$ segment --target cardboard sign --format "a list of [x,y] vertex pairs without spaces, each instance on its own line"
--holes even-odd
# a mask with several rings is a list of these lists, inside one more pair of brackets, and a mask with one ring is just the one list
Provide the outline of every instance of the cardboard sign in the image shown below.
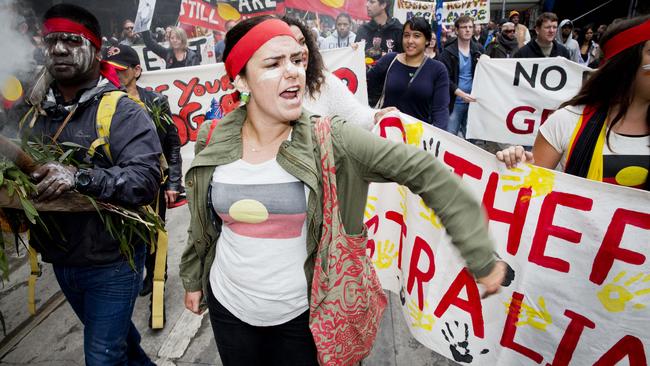
[[456,19],[461,16],[466,15],[470,16],[474,21],[475,23],[482,24],[488,23],[490,19],[490,0],[460,0],[458,1],[447,1],[443,2],[442,15],[441,23],[444,25],[453,25]]
[[561,57],[532,59],[492,59],[482,56],[477,65],[473,81],[472,94],[478,101],[469,105],[467,131],[466,137],[512,144],[531,146],[541,125],[560,104],[570,99],[578,93],[583,81],[590,73],[590,69]]
[[410,0],[395,0],[393,8],[393,17],[397,18],[402,23],[414,17],[424,17],[430,24],[435,18],[435,13],[436,3],[433,2]]
[[135,24],[133,32],[138,33],[145,31],[150,29],[154,13],[156,2],[156,0],[140,0],[136,17]]

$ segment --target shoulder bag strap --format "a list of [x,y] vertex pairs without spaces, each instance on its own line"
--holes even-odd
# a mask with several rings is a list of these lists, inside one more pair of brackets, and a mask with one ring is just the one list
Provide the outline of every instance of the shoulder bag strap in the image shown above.
[[388,75],[390,70],[395,62],[397,58],[397,54],[391,62],[388,67],[385,74],[383,87],[382,90],[381,96],[375,106],[376,109],[381,109],[383,106],[387,81]]

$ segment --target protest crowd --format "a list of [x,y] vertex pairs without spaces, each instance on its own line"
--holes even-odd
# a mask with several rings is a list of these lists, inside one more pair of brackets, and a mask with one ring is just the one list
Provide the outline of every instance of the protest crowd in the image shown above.
[[[155,0],[141,0],[131,19],[115,19],[113,29],[103,29],[92,7],[60,3],[39,14],[19,6],[0,5],[2,12],[16,15],[10,32],[30,47],[26,68],[0,72],[0,133],[0,218],[4,232],[30,232],[15,250],[29,253],[29,309],[34,314],[34,287],[40,262],[50,264],[64,297],[83,327],[83,352],[86,365],[154,365],[155,358],[141,347],[148,329],[138,329],[132,319],[145,316],[150,330],[169,328],[165,296],[171,223],[164,224],[169,210],[188,210],[180,269],[186,310],[198,316],[207,310],[221,365],[365,365],[381,330],[382,316],[392,306],[384,290],[396,288],[411,332],[424,345],[459,363],[502,364],[552,363],[613,365],[627,357],[630,365],[648,365],[650,338],[624,325],[625,337],[613,344],[591,339],[594,349],[580,353],[579,337],[600,322],[617,323],[613,300],[600,300],[605,308],[594,322],[570,310],[553,317],[550,356],[542,341],[515,335],[525,324],[518,312],[544,313],[546,304],[536,305],[517,253],[526,218],[537,214],[533,237],[528,262],[568,274],[570,258],[545,247],[549,236],[579,244],[582,233],[595,229],[591,221],[564,222],[544,214],[547,204],[589,212],[593,205],[580,200],[584,194],[607,196],[614,212],[597,239],[614,247],[598,248],[589,284],[595,286],[634,265],[628,287],[650,280],[646,261],[650,213],[650,15],[636,14],[596,24],[550,12],[514,8],[483,11],[448,13],[443,1],[369,0],[321,11],[328,1],[284,1],[281,11],[246,12],[226,1],[183,0],[177,24],[159,24]],[[539,174],[512,189],[514,214],[497,205],[489,190],[497,168],[502,181],[519,179],[514,174]],[[407,221],[421,209],[430,214],[428,223],[441,230],[444,241],[426,236]],[[647,322],[648,288],[621,294],[639,299],[629,325]],[[559,196],[549,177],[566,173],[584,193]],[[646,255],[621,243],[626,224],[641,239]],[[381,240],[383,217],[397,228],[391,253]],[[469,316],[463,330],[443,316],[449,306]],[[490,163],[482,166],[452,151],[457,145]],[[467,345],[469,323],[472,336],[487,346],[471,355]],[[438,328],[439,347],[415,333]],[[415,14],[396,10],[408,1],[428,9]],[[0,251],[0,277],[8,273],[4,239]],[[446,279],[446,286],[422,287],[435,275]],[[137,297],[146,298],[148,312],[134,313]],[[356,68],[334,59],[344,53],[355,57]],[[395,197],[374,188],[397,182]],[[640,211],[616,205],[618,196],[630,200]],[[498,333],[490,333],[491,314],[499,313]],[[467,180],[488,181],[478,194]],[[527,207],[540,195],[544,200],[537,212]],[[493,227],[494,221],[509,224],[505,234]],[[447,274],[440,261],[454,262]],[[445,245],[431,250],[432,240]],[[548,190],[537,190],[550,179]],[[17,83],[20,93],[8,92]]]

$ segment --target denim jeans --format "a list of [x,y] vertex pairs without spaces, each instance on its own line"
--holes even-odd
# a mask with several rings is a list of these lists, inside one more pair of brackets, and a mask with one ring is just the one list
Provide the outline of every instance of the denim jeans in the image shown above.
[[140,346],[140,335],[131,320],[135,302],[142,285],[142,273],[146,247],[142,245],[134,251],[135,271],[127,261],[104,265],[77,267],[58,265],[53,265],[57,280],[63,292],[74,311],[84,325],[84,349],[86,365],[154,365]]
[[466,132],[468,111],[469,103],[456,103],[452,112],[450,116],[449,121],[447,128],[447,131],[455,135],[460,137],[465,138]]
[[209,287],[208,288],[207,301],[209,309],[209,314],[220,358],[224,366],[246,366],[250,365],[281,366],[318,366],[315,344],[309,326],[309,314],[308,310],[294,319],[276,326],[260,327],[249,325],[236,317],[217,301]]

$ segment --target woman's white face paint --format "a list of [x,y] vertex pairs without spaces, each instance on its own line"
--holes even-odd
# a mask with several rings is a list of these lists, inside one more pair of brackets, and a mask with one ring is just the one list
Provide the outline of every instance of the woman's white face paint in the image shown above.
[[305,68],[296,66],[293,62],[287,62],[284,67],[279,67],[269,70],[263,72],[259,77],[257,81],[260,82],[273,79],[278,79],[282,78],[285,72],[291,74],[295,72],[301,75],[305,75]]
[[303,67],[303,53],[301,48],[294,38],[289,36],[278,36],[270,40],[258,49],[246,65],[245,75],[242,79],[242,84],[251,94],[249,105],[249,114],[259,113],[258,118],[286,122],[299,118],[302,112],[302,100],[305,87],[305,71]]

